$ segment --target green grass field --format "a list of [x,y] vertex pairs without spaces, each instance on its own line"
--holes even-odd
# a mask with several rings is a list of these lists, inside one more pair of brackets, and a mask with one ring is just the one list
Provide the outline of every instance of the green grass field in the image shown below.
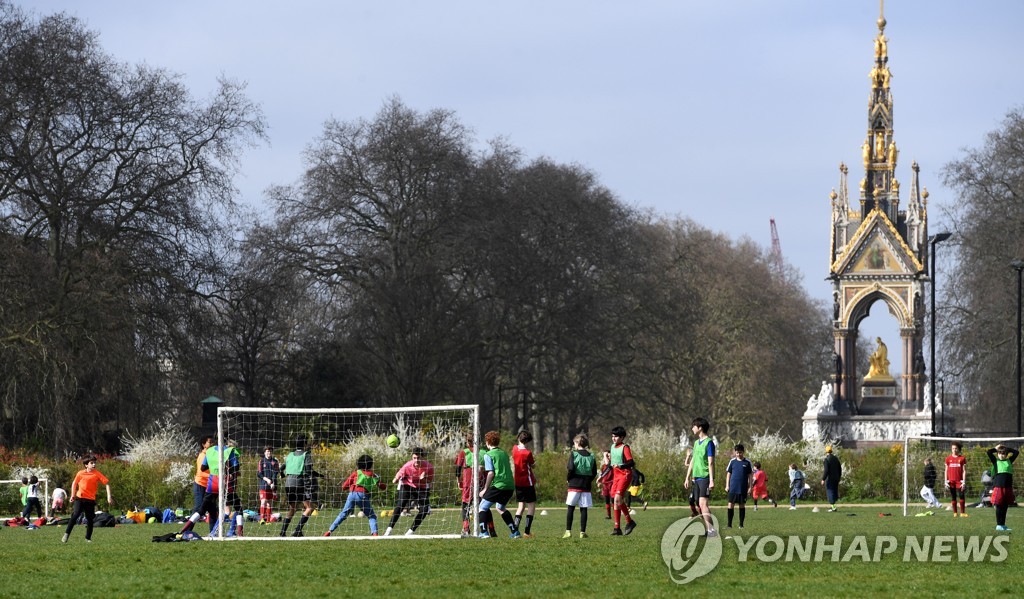
[[[591,516],[588,539],[578,539],[578,512],[572,539],[563,539],[564,509],[548,506],[549,515],[536,517],[533,539],[447,540],[382,538],[370,540],[204,541],[188,543],[151,543],[151,537],[178,529],[171,525],[139,525],[96,529],[92,544],[84,541],[84,527],[76,527],[68,544],[60,544],[63,527],[46,527],[35,530],[3,528],[0,533],[3,561],[0,577],[1,596],[32,598],[54,595],[81,597],[247,597],[302,598],[352,596],[427,597],[656,597],[689,594],[724,597],[975,596],[1015,596],[1024,562],[1016,539],[1024,532],[1021,510],[1011,509],[1007,525],[1018,530],[1010,538],[1002,561],[959,562],[955,548],[949,563],[902,561],[906,536],[947,535],[966,537],[995,535],[992,509],[971,509],[971,518],[955,519],[943,510],[930,517],[901,517],[899,508],[874,505],[844,508],[837,513],[813,513],[808,505],[794,512],[783,507],[749,510],[745,529],[722,529],[724,555],[712,573],[681,586],[672,582],[661,554],[661,537],[670,524],[689,513],[687,508],[653,508],[637,514],[638,527],[631,537],[612,537],[602,509]],[[873,564],[859,557],[839,563],[761,562],[750,549],[747,562],[740,562],[736,537],[753,548],[755,535],[843,536],[844,551],[854,537],[865,534],[869,548],[880,534],[896,537],[900,548]],[[724,521],[726,511],[719,506],[713,513]],[[881,511],[893,513],[893,517],[878,517]]]

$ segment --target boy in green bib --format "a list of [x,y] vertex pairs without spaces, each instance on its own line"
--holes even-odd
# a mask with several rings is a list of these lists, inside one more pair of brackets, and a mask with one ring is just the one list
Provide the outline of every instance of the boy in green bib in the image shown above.
[[708,435],[709,423],[704,417],[699,417],[693,420],[691,430],[698,438],[694,441],[692,458],[684,484],[685,488],[689,489],[692,481],[697,493],[699,510],[705,521],[707,536],[711,537],[717,535],[713,522],[709,506],[710,493],[714,486],[714,460],[716,449],[713,441]]

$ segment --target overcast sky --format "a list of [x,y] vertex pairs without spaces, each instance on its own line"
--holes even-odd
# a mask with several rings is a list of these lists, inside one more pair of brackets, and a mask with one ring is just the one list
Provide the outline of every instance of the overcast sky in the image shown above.
[[[225,0],[36,0],[22,5],[42,13],[69,12],[100,33],[101,46],[123,62],[144,62],[183,74],[196,96],[206,96],[220,74],[248,83],[248,95],[262,106],[270,125],[271,145],[247,152],[238,185],[244,202],[260,208],[267,185],[295,183],[302,171],[301,152],[329,120],[372,119],[391,95],[417,110],[452,109],[482,142],[501,135],[530,156],[587,166],[625,203],[668,215],[685,215],[714,230],[770,245],[769,219],[775,217],[785,259],[800,270],[810,295],[828,303],[829,191],[838,184],[840,161],[850,164],[850,188],[854,198],[861,176],[860,151],[867,129],[867,104],[879,5],[878,0],[711,0],[542,0],[335,0],[282,2]],[[896,141],[901,153],[896,177],[909,186],[912,160],[920,163],[922,183],[931,192],[931,231],[942,230],[941,207],[955,200],[941,182],[941,168],[998,126],[1009,109],[1023,103],[1024,1],[890,0],[885,7]],[[877,305],[861,332],[900,347],[896,321]]]

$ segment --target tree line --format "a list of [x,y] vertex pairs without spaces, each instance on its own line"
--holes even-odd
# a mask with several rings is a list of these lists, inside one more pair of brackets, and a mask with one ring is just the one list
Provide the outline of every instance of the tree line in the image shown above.
[[104,52],[95,33],[67,14],[37,17],[0,0],[0,426],[0,444],[31,446],[54,454],[91,448],[115,451],[123,430],[142,431],[164,413],[197,422],[199,400],[213,393],[234,406],[349,407],[481,403],[485,426],[532,426],[541,448],[565,444],[578,430],[602,434],[611,424],[662,425],[682,432],[696,414],[710,418],[721,436],[739,438],[771,428],[797,438],[804,404],[830,370],[831,333],[824,304],[809,297],[790,266],[776,267],[765,249],[746,239],[735,240],[686,219],[651,214],[622,201],[583,166],[530,157],[503,139],[484,144],[449,110],[417,111],[391,97],[371,119],[329,120],[304,153],[304,173],[266,193],[274,214],[260,221],[238,200],[232,182],[242,151],[267,139],[264,117],[239,83],[225,79],[207,101],[194,99],[178,76],[155,67],[122,64]]

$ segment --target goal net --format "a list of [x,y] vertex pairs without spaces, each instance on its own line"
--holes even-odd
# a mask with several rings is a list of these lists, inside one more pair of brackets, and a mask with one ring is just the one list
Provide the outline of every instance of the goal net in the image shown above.
[[[212,528],[215,538],[268,539],[325,538],[373,538],[370,532],[376,530],[381,537],[460,538],[464,529],[463,493],[456,475],[456,457],[464,451],[469,436],[479,448],[479,421],[477,405],[401,408],[333,409],[218,408],[216,439],[219,447],[235,447],[240,465],[236,472],[224,461],[233,451],[217,452],[219,477],[219,506],[239,507],[243,517]],[[368,505],[359,501],[340,519],[351,491],[341,489],[346,480],[368,463],[372,459],[372,472],[386,488],[380,490],[376,480],[363,476],[356,482],[367,490]],[[296,451],[296,444],[305,444],[306,456],[292,462],[302,464],[307,475],[291,479],[290,495],[286,472],[287,456]],[[473,476],[473,490],[465,495],[470,499],[468,531],[475,531],[479,480]],[[280,469],[276,479],[268,461],[261,464],[268,446]],[[388,437],[397,436],[398,447],[389,447]],[[303,517],[307,498],[312,509],[307,519]],[[413,462],[413,451],[421,452],[420,461]],[[238,521],[242,521],[242,535],[236,535]],[[270,490],[263,475],[274,480]],[[397,485],[394,481],[401,469],[403,476]],[[205,535],[202,523],[196,531]],[[289,519],[290,506],[296,509]]]
[[[946,484],[946,458],[952,455],[952,444],[960,444],[960,453],[964,458],[962,465],[964,485],[957,493],[957,509],[962,502],[966,508],[991,507],[989,500],[991,489],[991,463],[986,453],[988,449],[1002,442],[1015,448],[1024,445],[1024,437],[950,437],[912,436],[905,439],[903,450],[903,515],[906,516],[911,509],[952,509],[952,495]],[[926,486],[929,462],[934,469],[935,479],[932,489],[936,503],[930,503]]]

